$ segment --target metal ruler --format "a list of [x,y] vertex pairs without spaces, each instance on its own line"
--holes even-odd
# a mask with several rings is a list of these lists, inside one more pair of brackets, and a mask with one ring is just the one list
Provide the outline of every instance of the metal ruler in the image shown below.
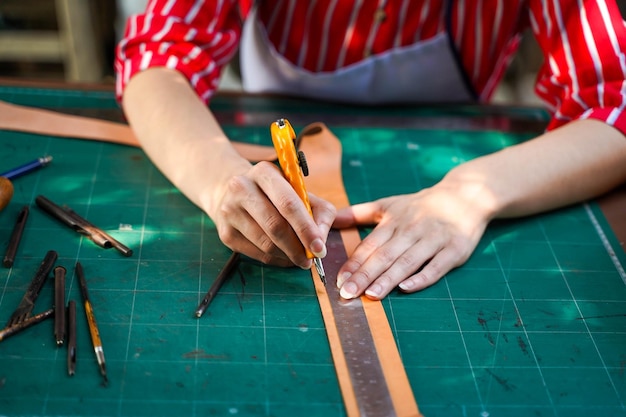
[[360,416],[396,416],[391,399],[391,394],[386,383],[381,363],[378,356],[361,299],[343,300],[339,294],[339,290],[336,285],[337,272],[346,260],[347,256],[340,232],[333,230],[329,235],[327,242],[328,255],[324,260],[327,277],[327,283],[326,290],[337,330],[342,351],[350,374],[350,378],[356,398]]

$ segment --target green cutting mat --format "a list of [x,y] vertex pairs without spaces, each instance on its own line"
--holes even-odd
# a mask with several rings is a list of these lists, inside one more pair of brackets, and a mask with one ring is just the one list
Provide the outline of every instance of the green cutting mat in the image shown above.
[[[0,249],[4,250],[20,207],[31,205],[31,214],[13,269],[0,268],[0,323],[7,321],[48,249],[59,252],[58,264],[68,268],[68,299],[81,300],[73,267],[78,260],[83,264],[102,338],[110,383],[104,387],[97,369],[80,303],[77,374],[70,378],[66,372],[66,350],[55,346],[51,319],[0,343],[0,416],[341,416],[345,414],[321,315],[309,273],[296,269],[276,269],[245,260],[200,320],[193,317],[195,307],[230,254],[217,237],[214,225],[161,175],[140,150],[123,146],[0,131],[0,172],[43,155],[53,155],[52,165],[14,180],[15,197],[0,215]],[[383,302],[420,409],[427,416],[626,416],[626,311],[625,258],[597,206],[591,203],[521,220],[492,223],[471,259],[433,287],[413,295],[392,293]],[[214,104],[232,138],[270,145],[268,125],[277,116],[288,117],[299,131],[306,122],[325,121],[344,145],[343,171],[350,198],[355,203],[433,185],[452,167],[464,161],[531,137],[532,133],[498,133],[504,117],[531,124],[542,118],[536,111],[521,109],[482,120],[473,108],[376,110],[305,104],[290,101],[244,100],[245,112],[228,98],[219,98]],[[135,250],[130,259],[94,245],[49,217],[33,204],[37,194],[67,205]],[[116,109],[111,93],[48,90],[0,87],[0,99],[22,104],[50,107]],[[52,305],[53,279],[48,280],[34,310],[39,313]],[[398,119],[412,119],[408,128],[393,128]],[[343,125],[330,123],[341,115],[348,120]]]

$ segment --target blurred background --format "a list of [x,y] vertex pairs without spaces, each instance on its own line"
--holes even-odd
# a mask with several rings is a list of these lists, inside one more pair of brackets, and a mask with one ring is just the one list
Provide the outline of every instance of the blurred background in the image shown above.
[[[127,16],[142,11],[148,0],[0,0],[0,77],[32,81],[44,81],[97,84],[106,86],[114,84],[113,60],[114,48],[123,33]],[[532,35],[525,34],[521,47],[494,98],[495,103],[540,104],[533,91],[535,75],[542,59]],[[220,86],[222,90],[240,90],[240,81],[237,73],[230,65],[225,71]],[[626,9],[626,0],[616,0],[624,17]]]

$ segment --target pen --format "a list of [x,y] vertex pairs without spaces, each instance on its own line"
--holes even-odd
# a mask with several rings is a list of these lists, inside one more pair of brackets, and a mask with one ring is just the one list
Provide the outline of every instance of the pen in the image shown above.
[[67,359],[67,366],[68,374],[71,376],[75,374],[76,360],[76,305],[74,300],[69,300],[67,308],[68,324],[68,328]]
[[12,336],[48,318],[53,316],[55,313],[53,308],[30,317],[22,321],[12,325],[6,327],[0,331],[0,342],[11,336]]
[[[286,119],[282,118],[274,122],[270,127],[273,144],[277,153],[279,163],[285,177],[303,202],[310,215],[313,216],[312,210],[304,182],[304,176],[308,176],[308,167],[303,153],[296,150],[295,143],[296,135],[290,123]],[[315,256],[310,250],[305,248],[307,257],[313,261],[319,276],[323,284],[326,284],[325,274],[321,258]]]
[[57,346],[61,346],[64,342],[66,329],[65,314],[65,285],[66,269],[61,266],[54,267],[55,289],[54,295],[55,297],[55,326],[54,333]]
[[80,216],[70,208],[62,208],[42,195],[38,195],[35,200],[37,205],[45,211],[77,232],[86,236],[96,244],[106,249],[113,247],[125,256],[131,256],[133,251],[105,232]]
[[12,268],[16,254],[25,226],[29,213],[29,206],[24,206],[20,211],[18,215],[17,219],[6,250],[3,262],[3,266],[7,268]]
[[90,332],[92,343],[100,371],[104,379],[104,384],[108,383],[104,354],[97,324],[87,289],[87,285],[82,266],[80,262],[76,262],[76,271],[79,281],[80,289],[83,300],[86,316]]
[[7,326],[12,326],[28,318],[34,307],[34,304],[42,288],[44,283],[51,271],[58,256],[57,252],[50,250],[45,256],[24,295],[20,303],[9,319]]
[[198,319],[202,316],[217,293],[222,285],[223,284],[239,261],[240,255],[238,252],[233,252],[211,286],[203,299],[200,303],[196,310],[195,315]]
[[4,177],[10,180],[38,169],[47,165],[52,161],[52,156],[45,156],[36,159],[18,167],[9,170],[1,174],[0,173],[0,177]]

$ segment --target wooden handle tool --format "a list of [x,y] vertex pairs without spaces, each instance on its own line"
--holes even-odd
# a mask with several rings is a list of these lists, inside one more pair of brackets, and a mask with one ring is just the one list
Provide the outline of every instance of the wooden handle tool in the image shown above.
[[14,190],[13,186],[10,180],[4,177],[0,177],[0,211],[4,209],[9,203],[13,196]]

